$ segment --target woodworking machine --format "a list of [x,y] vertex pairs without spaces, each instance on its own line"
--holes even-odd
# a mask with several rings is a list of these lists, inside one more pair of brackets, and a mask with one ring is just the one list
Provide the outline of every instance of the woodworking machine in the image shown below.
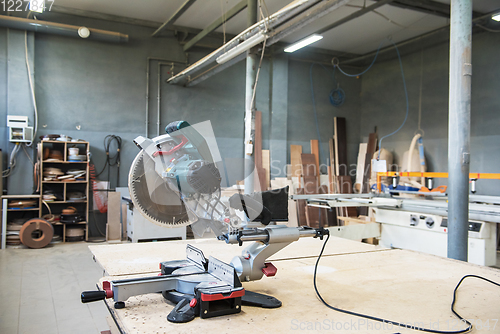
[[103,282],[103,291],[84,291],[81,297],[83,303],[110,298],[114,299],[116,308],[125,307],[125,301],[131,296],[161,291],[164,297],[177,304],[167,318],[173,322],[187,322],[198,316],[204,318],[240,312],[242,304],[270,308],[281,306],[281,302],[273,297],[243,290],[241,282],[258,280],[265,276],[275,276],[277,269],[265,259],[302,237],[322,237],[330,232],[322,228],[297,227],[275,224],[275,222],[288,220],[288,188],[247,195],[236,194],[228,199],[221,197],[221,163],[213,158],[219,156],[216,145],[210,143],[201,133],[211,133],[206,128],[192,126],[183,120],[169,124],[166,128],[166,134],[152,139],[139,136],[134,141],[141,150],[132,164],[129,177],[129,190],[135,208],[152,222],[161,226],[172,227],[190,226],[195,236],[200,237],[211,234],[229,244],[252,243],[228,264],[211,257],[207,260],[201,251],[188,244],[186,259],[162,262],[160,276]]
[[[294,199],[307,200],[309,206],[323,208],[354,207],[367,206],[372,208],[374,220],[380,224],[380,244],[385,247],[406,249],[447,257],[448,204],[446,194],[439,192],[430,192],[388,191],[387,193],[353,194],[297,195],[293,195]],[[491,266],[496,265],[497,225],[500,221],[500,197],[493,196],[469,195],[469,217],[468,262],[480,265]]]

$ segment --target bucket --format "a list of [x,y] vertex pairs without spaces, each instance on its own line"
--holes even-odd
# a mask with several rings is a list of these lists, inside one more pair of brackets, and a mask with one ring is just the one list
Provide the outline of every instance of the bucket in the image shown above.
[[79,155],[79,149],[75,147],[74,148],[70,148],[68,149],[69,153],[69,155],[74,155],[72,156]]

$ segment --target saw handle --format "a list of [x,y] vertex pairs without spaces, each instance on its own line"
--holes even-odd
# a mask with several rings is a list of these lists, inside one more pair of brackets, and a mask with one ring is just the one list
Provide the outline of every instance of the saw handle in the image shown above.
[[81,302],[84,303],[92,302],[106,299],[106,291],[85,291],[81,293]]

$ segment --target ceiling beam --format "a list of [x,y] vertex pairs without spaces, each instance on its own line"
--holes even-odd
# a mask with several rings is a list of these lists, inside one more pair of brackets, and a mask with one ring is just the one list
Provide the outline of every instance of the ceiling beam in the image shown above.
[[213,22],[207,27],[204,29],[197,35],[184,45],[184,51],[187,51],[208,34],[212,32],[216,29],[220,27],[223,23],[229,20],[247,7],[248,1],[246,0],[242,0],[236,5],[225,13],[219,18]]
[[372,5],[359,10],[350,15],[347,16],[315,32],[317,34],[322,34],[343,24],[363,15],[376,9],[386,4],[390,3],[395,0],[379,0],[379,1]]
[[[448,18],[450,17],[450,5],[432,0],[394,0],[390,5],[395,7],[412,10],[441,17]],[[479,17],[483,13],[473,12],[473,18]]]
[[[161,24],[160,22],[138,19],[110,14],[71,8],[57,5],[53,5],[51,10],[37,15],[42,17],[47,18],[53,13],[77,16],[108,21],[113,22],[134,25],[157,29]],[[180,32],[192,35],[196,35],[200,33],[202,29],[191,28],[182,26],[172,25],[165,28],[165,30],[172,31],[175,33]],[[223,40],[223,33],[213,32],[208,35]],[[222,44],[214,45],[207,45],[199,45],[197,46],[217,49]],[[230,39],[234,37],[234,35],[226,33],[226,38]],[[181,45],[187,43],[180,41]]]
[[37,14],[37,16],[41,15],[45,16],[51,13],[57,13],[84,17],[122,23],[135,25],[153,28],[158,28],[160,24],[157,22],[126,17],[110,14],[101,13],[97,12],[66,7],[58,5],[52,5],[51,11],[46,11],[40,14]]
[[152,34],[152,38],[157,36],[166,29],[175,23],[176,20],[197,0],[186,0],[176,12],[166,21]]
[[[414,37],[407,39],[407,40],[396,43],[396,46],[399,48],[413,43],[419,40],[424,40],[437,34],[444,32],[446,32],[446,40],[449,40],[449,32],[446,31],[450,29],[450,24],[448,24],[430,32]],[[391,45],[377,51],[373,51],[365,54],[361,56],[350,59],[342,62],[340,65],[357,64],[361,65],[363,61],[371,61],[376,54],[379,53],[379,56],[393,49],[395,45]],[[472,22],[473,24],[479,22],[486,19],[490,19],[492,15],[498,12],[497,10],[481,15],[473,19]]]

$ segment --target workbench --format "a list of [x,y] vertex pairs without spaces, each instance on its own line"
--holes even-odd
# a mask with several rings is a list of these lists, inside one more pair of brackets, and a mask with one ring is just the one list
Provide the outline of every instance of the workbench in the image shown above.
[[[466,327],[450,311],[454,287],[464,275],[471,274],[482,276],[500,283],[500,270],[410,251],[385,248],[331,236],[318,268],[317,286],[323,298],[333,306],[343,309],[417,326],[443,330],[458,330]],[[243,287],[248,290],[271,295],[282,301],[283,307],[276,309],[265,309],[243,306],[241,313],[208,319],[195,318],[192,322],[181,324],[169,323],[166,318],[174,306],[158,293],[139,296],[129,298],[124,309],[114,309],[112,298],[105,301],[121,333],[236,333],[265,332],[276,333],[299,332],[377,333],[418,333],[414,331],[338,312],[327,308],[316,296],[313,285],[313,270],[323,242],[318,239],[302,238],[275,254],[270,260],[279,269],[275,277],[264,277],[259,281],[243,283]],[[94,258],[103,267],[106,276],[99,281],[145,276],[156,276],[159,272],[159,262],[167,260],[184,259],[186,244],[190,243],[203,251],[206,257],[211,255],[227,263],[244,248],[212,239],[148,243],[89,246]],[[475,326],[471,333],[500,333],[500,287],[473,278],[465,280],[459,290],[455,308],[465,319],[470,319]]]

